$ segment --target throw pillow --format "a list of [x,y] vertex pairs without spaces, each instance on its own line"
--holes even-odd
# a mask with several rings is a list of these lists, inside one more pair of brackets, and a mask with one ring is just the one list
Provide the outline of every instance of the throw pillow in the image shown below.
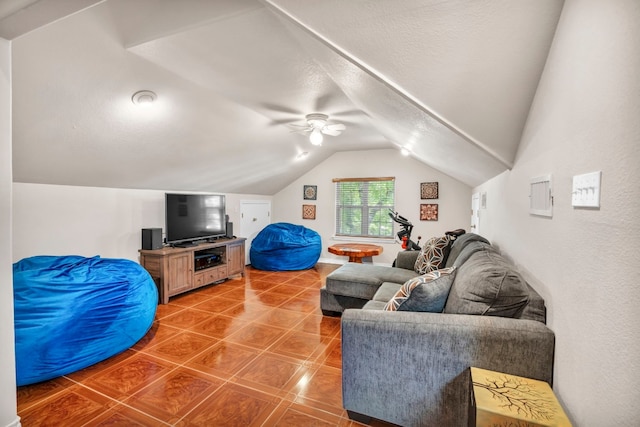
[[419,274],[425,274],[431,271],[436,270],[445,265],[450,248],[451,238],[446,235],[442,237],[434,237],[426,241],[421,250],[416,260],[414,267],[414,271]]
[[455,284],[451,290],[444,311],[446,313],[484,315],[518,318],[528,303],[530,293],[527,284],[512,264],[491,248],[485,248],[473,253],[466,262],[458,267]]
[[445,269],[432,271],[428,273],[409,280],[403,284],[396,294],[389,301],[385,306],[383,310],[392,311],[410,311],[433,312],[442,312],[444,308],[454,277],[455,267]]

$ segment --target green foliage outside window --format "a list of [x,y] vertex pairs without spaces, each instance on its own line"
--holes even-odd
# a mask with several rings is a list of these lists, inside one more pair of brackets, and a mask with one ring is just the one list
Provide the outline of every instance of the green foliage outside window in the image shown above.
[[374,179],[370,180],[356,180],[352,181],[342,180],[336,182],[336,235],[346,236],[391,238],[393,234],[393,223],[388,214],[389,210],[394,208],[395,190],[395,181],[391,179]]

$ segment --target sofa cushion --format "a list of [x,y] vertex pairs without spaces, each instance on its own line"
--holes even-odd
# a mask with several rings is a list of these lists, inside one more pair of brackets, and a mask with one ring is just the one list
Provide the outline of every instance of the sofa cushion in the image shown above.
[[466,262],[459,266],[444,309],[444,313],[486,315],[518,318],[529,301],[529,290],[527,284],[507,260],[490,248],[484,248],[473,253]]
[[402,286],[402,284],[393,283],[389,282],[384,282],[379,288],[372,300],[386,303],[393,298]]
[[362,310],[377,310],[379,311],[384,310],[386,303],[382,301],[378,301],[372,300],[366,303],[362,308]]
[[455,267],[446,269],[435,270],[423,275],[419,276],[404,283],[393,297],[389,300],[384,309],[388,311],[410,311],[433,312],[442,312],[454,277]]
[[389,282],[401,284],[415,276],[415,271],[385,266],[380,266],[368,264],[348,263],[335,270],[326,277],[325,286],[329,293],[369,300],[371,300],[380,286],[384,282]]
[[424,244],[415,262],[414,269],[417,274],[425,274],[431,271],[437,270],[442,267],[444,267],[450,248],[450,236],[443,236],[441,237],[434,237],[427,240]]
[[469,241],[464,247],[457,257],[455,261],[451,266],[459,267],[467,261],[474,253],[479,251],[486,250],[492,251],[498,253],[498,251],[492,246],[484,242],[480,241]]
[[458,257],[468,244],[475,242],[482,242],[490,245],[489,241],[483,237],[474,233],[467,233],[458,237],[453,241],[452,245],[444,267],[449,267],[453,266],[456,261]]

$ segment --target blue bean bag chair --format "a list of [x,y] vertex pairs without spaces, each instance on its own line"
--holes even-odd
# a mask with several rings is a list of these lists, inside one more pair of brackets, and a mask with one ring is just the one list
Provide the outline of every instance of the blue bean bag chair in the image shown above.
[[303,270],[311,268],[316,264],[320,256],[322,247],[321,238],[317,232],[303,226],[287,223],[273,223],[261,230],[251,243],[250,254],[250,262],[253,267],[261,270],[274,271],[286,271]]
[[36,256],[19,261],[13,265],[15,334],[17,386],[31,384],[74,372],[106,359],[129,348],[144,336],[152,325],[158,301],[158,292],[154,282],[146,270],[133,261],[122,259],[87,258],[79,256]]

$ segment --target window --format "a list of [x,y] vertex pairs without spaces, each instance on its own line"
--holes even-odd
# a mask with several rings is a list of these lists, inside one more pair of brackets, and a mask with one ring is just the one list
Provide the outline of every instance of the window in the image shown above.
[[334,179],[336,186],[336,236],[343,236],[383,238],[393,238],[393,221],[388,215],[389,209],[394,210],[395,180],[391,177],[384,178],[356,178]]

